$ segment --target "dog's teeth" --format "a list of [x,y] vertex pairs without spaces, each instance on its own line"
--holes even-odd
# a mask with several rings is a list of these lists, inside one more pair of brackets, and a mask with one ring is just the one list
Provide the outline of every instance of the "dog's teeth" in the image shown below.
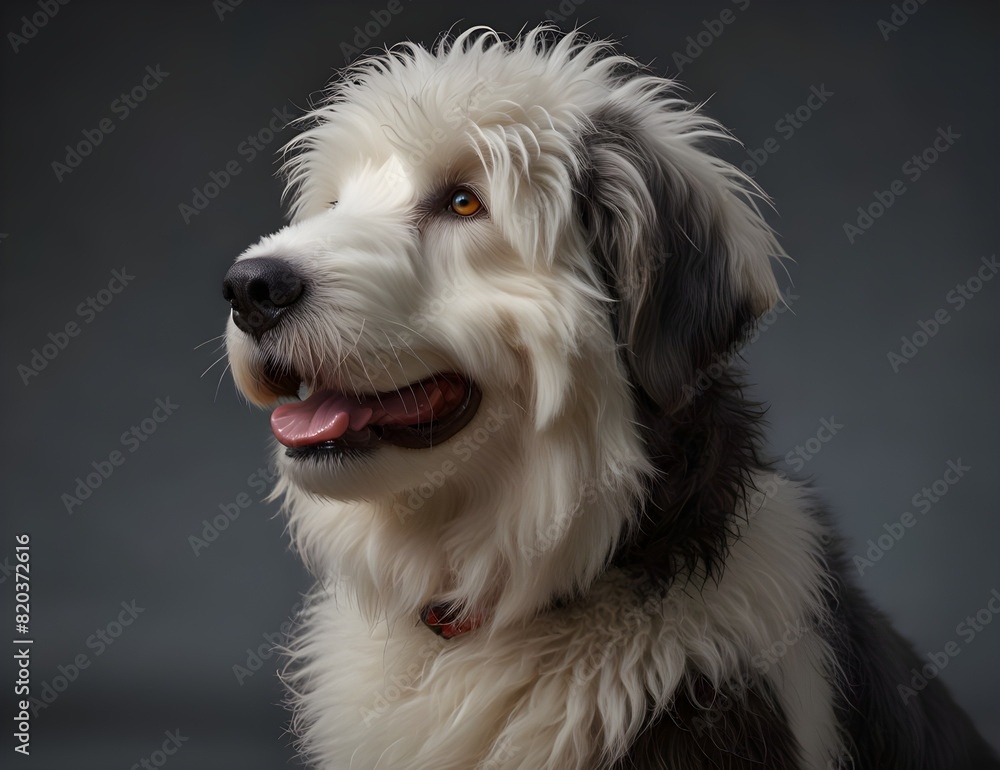
[[300,383],[297,394],[300,400],[306,400],[311,394],[311,389],[307,383],[303,381]]

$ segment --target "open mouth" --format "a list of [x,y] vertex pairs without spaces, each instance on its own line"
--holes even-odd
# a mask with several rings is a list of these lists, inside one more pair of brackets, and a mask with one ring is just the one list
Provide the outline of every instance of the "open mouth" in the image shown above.
[[275,436],[286,448],[286,455],[295,458],[372,449],[384,444],[415,449],[432,447],[446,440],[465,427],[475,414],[481,400],[481,390],[469,379],[456,373],[442,373],[393,391],[357,395],[330,389],[316,390],[304,400],[279,406],[271,414],[271,427]]

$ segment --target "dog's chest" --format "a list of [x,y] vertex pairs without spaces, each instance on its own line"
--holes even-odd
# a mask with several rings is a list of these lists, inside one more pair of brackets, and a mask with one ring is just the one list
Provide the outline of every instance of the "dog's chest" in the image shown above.
[[[506,628],[491,634],[485,627],[446,641],[425,628],[415,616],[388,629],[384,621],[373,628],[350,608],[340,608],[332,597],[320,599],[295,645],[293,685],[297,720],[307,747],[320,768],[598,768],[628,754],[642,735],[648,736],[651,717],[664,715],[655,729],[657,743],[690,747],[698,726],[688,723],[675,706],[688,702],[687,721],[699,720],[730,760],[743,747],[733,745],[776,730],[787,740],[789,756],[802,755],[805,767],[822,767],[837,745],[832,695],[825,673],[830,650],[806,619],[816,618],[818,574],[809,555],[814,537],[794,500],[779,500],[754,514],[754,526],[731,549],[724,579],[697,587],[677,582],[665,594],[655,586],[610,569],[588,591],[586,601],[551,611],[523,628]],[[718,690],[749,675],[752,686],[726,700],[727,714],[719,714]],[[704,751],[682,753],[686,758],[678,765],[672,753],[669,766],[689,770]],[[752,652],[782,651],[767,667],[754,665]],[[708,687],[688,698],[691,681]]]
[[326,605],[305,642],[314,652],[312,689],[303,697],[299,708],[310,723],[306,738],[329,768],[522,768],[595,768],[603,765],[599,755],[606,746],[622,755],[648,723],[651,691],[661,707],[667,706],[690,668],[698,642],[688,637],[691,629],[704,624],[688,610],[678,612],[677,599],[647,598],[644,603],[626,581],[611,581],[597,590],[588,606],[562,609],[523,629],[488,634],[479,630],[445,641],[415,621],[408,627],[396,626],[388,637],[383,626],[372,630],[354,614]]
[[445,641],[418,623],[386,633],[383,625],[371,631],[360,617],[336,607],[332,599],[320,607],[300,648],[311,650],[312,683],[297,709],[308,724],[306,740],[329,768],[491,768],[594,767],[594,752],[609,739],[619,740],[638,727],[646,712],[647,688],[652,677],[663,694],[675,687],[683,674],[685,653],[681,646],[661,651],[655,660],[648,649],[660,620],[638,602],[623,602],[623,586],[608,586],[588,607],[563,609],[524,629],[488,634],[479,630]]

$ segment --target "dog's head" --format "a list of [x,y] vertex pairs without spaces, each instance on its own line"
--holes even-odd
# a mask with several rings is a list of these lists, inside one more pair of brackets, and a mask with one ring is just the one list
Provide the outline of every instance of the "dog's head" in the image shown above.
[[[510,43],[488,30],[473,30],[431,51],[407,44],[348,69],[290,147],[287,169],[293,222],[243,253],[225,278],[225,295],[233,307],[226,340],[237,386],[255,405],[276,406],[271,419],[297,540],[319,560],[335,559],[385,609],[392,592],[411,608],[436,596],[515,617],[584,586],[598,574],[634,518],[653,467],[638,415],[678,416],[698,394],[693,385],[717,357],[735,349],[778,296],[768,257],[780,251],[737,170],[703,151],[703,141],[724,137],[718,126],[675,96],[672,82],[654,77],[602,44],[539,28]],[[356,501],[325,508],[315,500]]]

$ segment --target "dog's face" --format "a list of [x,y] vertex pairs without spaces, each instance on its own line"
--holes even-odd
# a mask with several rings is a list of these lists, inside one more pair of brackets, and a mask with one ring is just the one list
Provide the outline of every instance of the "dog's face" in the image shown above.
[[[510,149],[488,145],[530,119],[518,108],[508,118],[494,113],[496,103],[520,95],[521,84],[505,87],[465,76],[443,89],[456,72],[421,73],[421,80],[350,86],[351,101],[331,110],[322,124],[299,139],[304,149],[291,168],[298,185],[294,223],[248,249],[227,276],[226,291],[234,306],[226,337],[237,384],[250,400],[263,406],[301,394],[306,400],[278,407],[271,418],[275,437],[287,448],[281,460],[285,476],[308,492],[340,498],[395,493],[425,483],[455,451],[449,440],[465,438],[463,456],[494,440],[496,434],[521,435],[529,425],[545,426],[562,408],[569,389],[569,360],[585,335],[612,348],[606,322],[594,313],[593,297],[580,297],[580,288],[596,285],[589,265],[571,257],[584,251],[571,211],[573,202],[562,159],[531,158],[534,180],[513,194],[488,154]],[[563,135],[537,136],[566,152]],[[460,477],[481,472],[474,462],[464,463]],[[409,87],[427,94],[415,102],[405,101]]]
[[[514,389],[511,349],[484,332],[504,311],[505,297],[489,291],[490,275],[475,264],[485,255],[513,259],[491,219],[483,174],[474,174],[472,163],[442,179],[430,168],[407,166],[387,141],[360,150],[358,140],[336,135],[333,146],[320,149],[331,170],[323,175],[324,190],[305,193],[300,205],[311,207],[295,223],[255,245],[237,263],[226,279],[236,301],[227,336],[238,386],[258,405],[300,395],[305,399],[279,406],[272,415],[273,434],[285,448],[280,459],[285,477],[308,492],[338,498],[360,498],[402,491],[427,480],[422,475],[440,465],[444,444],[467,428],[474,431],[497,398],[497,388]],[[382,132],[374,121],[351,132]],[[508,381],[496,381],[496,371],[510,372]],[[267,329],[254,328],[255,312]]]
[[[777,295],[767,256],[778,252],[769,231],[743,193],[737,171],[698,150],[700,138],[719,135],[716,126],[670,96],[668,81],[620,73],[633,64],[573,35],[542,45],[549,32],[537,29],[516,46],[499,43],[491,33],[469,34],[433,52],[410,45],[350,69],[296,141],[288,165],[293,223],[249,248],[228,273],[224,290],[233,307],[226,340],[237,386],[256,405],[278,405],[271,419],[286,488],[326,498],[385,502],[443,526],[450,521],[449,572],[483,559],[509,578],[530,553],[585,551],[584,564],[552,565],[570,585],[598,569],[634,507],[609,495],[633,495],[648,467],[635,422],[637,401],[666,415],[682,408],[699,370],[733,347]],[[610,510],[581,517],[580,511],[603,505]],[[471,521],[464,531],[453,524],[464,515]]]

